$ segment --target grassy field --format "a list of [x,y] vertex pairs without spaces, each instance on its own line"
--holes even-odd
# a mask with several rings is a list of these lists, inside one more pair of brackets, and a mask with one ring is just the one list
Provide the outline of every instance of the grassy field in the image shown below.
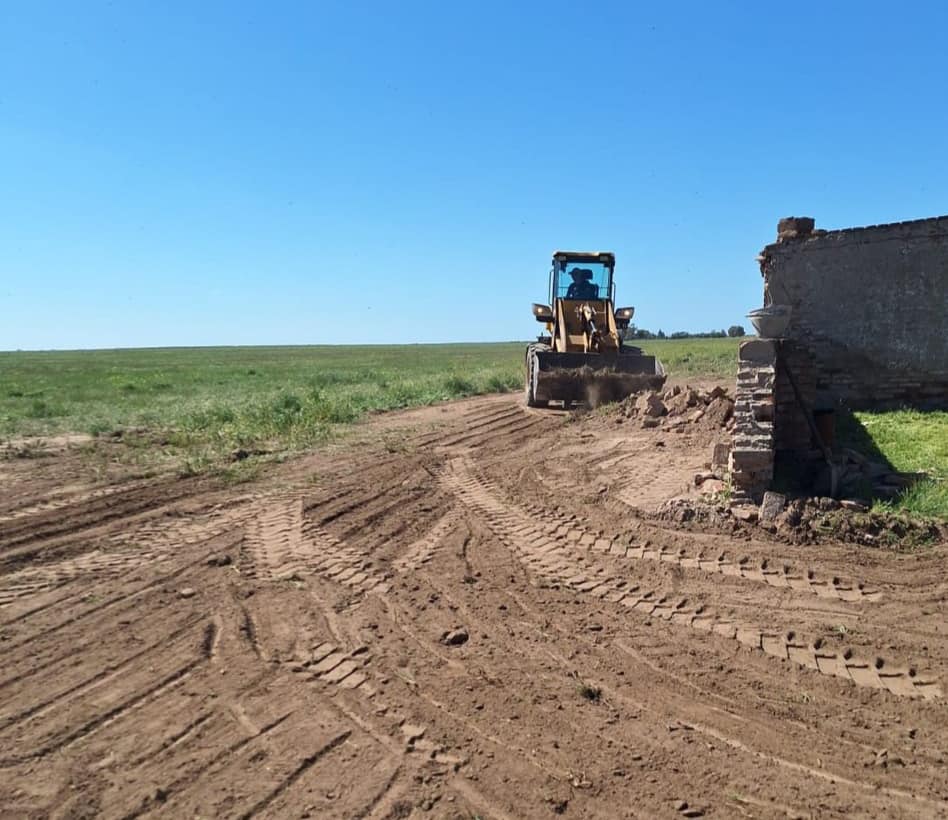
[[7,438],[73,432],[97,435],[130,430],[161,434],[165,447],[209,459],[237,448],[298,449],[326,439],[336,426],[353,422],[367,412],[427,404],[451,398],[520,388],[523,344],[506,344],[352,347],[329,346],[160,349],[1,353],[0,361],[0,435]]
[[660,358],[670,376],[679,377],[718,377],[730,379],[736,379],[738,345],[747,339],[737,338],[693,338],[670,340],[649,340],[635,343],[646,352]]
[[[230,446],[252,446],[266,439],[278,439],[291,446],[308,444],[325,437],[334,425],[352,422],[367,412],[400,408],[477,394],[521,389],[524,342],[490,344],[202,348],[0,353],[0,436],[9,437],[75,432],[97,434],[132,428],[174,433],[183,444],[186,439]],[[737,339],[697,339],[645,342],[646,350],[659,356],[674,375],[728,375],[733,372]]]

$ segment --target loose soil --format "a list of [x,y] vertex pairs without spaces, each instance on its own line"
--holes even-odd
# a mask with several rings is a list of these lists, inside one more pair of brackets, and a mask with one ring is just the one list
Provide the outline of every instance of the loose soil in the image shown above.
[[517,397],[495,396],[373,418],[343,443],[274,467],[255,483],[229,487],[212,478],[135,477],[69,449],[0,461],[0,812],[16,817],[550,817],[948,817],[948,724],[947,545],[904,554],[833,542],[799,547],[742,524],[679,527],[660,514],[669,498],[690,494],[719,431],[691,425],[677,431],[643,428],[609,414],[527,410]]

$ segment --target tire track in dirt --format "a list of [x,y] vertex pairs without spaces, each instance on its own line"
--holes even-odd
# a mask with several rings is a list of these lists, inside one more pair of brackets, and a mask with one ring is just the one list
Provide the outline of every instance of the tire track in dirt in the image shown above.
[[[179,684],[201,665],[210,659],[217,636],[218,626],[210,621],[200,633],[197,656],[181,664],[170,664],[172,670],[160,672],[157,681],[153,680],[151,671],[147,668],[120,680],[123,686],[132,682],[130,689],[118,703],[95,714],[77,726],[55,722],[44,738],[41,728],[39,736],[28,743],[32,747],[29,752],[13,755],[0,759],[0,768],[6,768],[43,757],[55,751],[61,751],[113,721],[117,720],[168,689]],[[75,708],[70,701],[61,708],[70,709]],[[140,679],[142,686],[134,685]],[[19,743],[24,744],[22,736]],[[116,700],[113,694],[110,700]]]
[[138,490],[153,485],[153,481],[134,481],[93,488],[80,488],[49,493],[37,498],[25,499],[20,503],[0,513],[0,528],[9,527],[11,523],[23,518],[43,516],[49,513],[111,497],[134,490]]
[[[824,675],[836,676],[860,686],[884,690],[901,697],[939,698],[942,693],[940,683],[919,673],[914,666],[891,666],[880,656],[873,661],[856,657],[851,650],[836,652],[819,639],[807,641],[792,630],[782,634],[767,631],[717,615],[703,605],[695,605],[686,598],[660,588],[644,589],[608,574],[608,570],[594,565],[588,572],[577,572],[574,550],[567,548],[564,533],[559,543],[535,526],[532,516],[498,500],[489,486],[476,476],[469,459],[457,458],[450,462],[444,481],[464,503],[483,514],[492,530],[519,555],[539,575],[550,581],[567,584],[579,592],[603,598],[647,615],[733,640],[778,659],[788,660]],[[596,536],[588,532],[573,543],[580,549],[596,546]],[[609,552],[610,544],[606,541],[601,552]]]
[[[118,585],[127,577],[140,573],[143,565],[154,566],[173,559],[181,549],[200,545],[228,535],[238,526],[243,502],[227,504],[201,513],[140,522],[137,526],[96,542],[98,546],[80,554],[6,574],[0,576],[0,611],[6,615],[0,622],[0,629],[39,615],[53,608],[59,609],[71,606],[91,593],[86,589],[74,589],[73,581],[92,581],[101,574]],[[31,579],[34,588],[21,591],[20,579]],[[101,559],[86,557],[92,554],[101,554]]]
[[[845,784],[858,792],[873,794],[880,792],[897,799],[944,810],[948,806],[948,802],[935,800],[900,789],[881,786],[877,783],[849,778],[836,772],[810,766],[787,758],[782,755],[755,748],[742,741],[734,735],[690,718],[686,721],[678,720],[678,728],[687,731],[697,731],[722,743],[742,753],[804,776],[829,782]],[[643,711],[653,711],[653,707],[648,701],[632,696],[625,688],[610,688],[610,696],[617,700],[631,703]],[[616,646],[622,651],[636,658],[640,655],[618,641]],[[721,713],[729,718],[736,718],[734,714],[721,709]],[[746,719],[742,717],[739,723],[746,724]],[[566,665],[566,659],[561,657],[560,661]]]
[[451,509],[441,517],[433,527],[421,538],[409,545],[401,555],[393,562],[393,566],[401,573],[407,573],[418,569],[429,562],[433,558],[446,536],[456,528],[460,520],[460,515],[458,509]]
[[19,570],[0,577],[0,610],[25,597],[32,597],[40,593],[52,591],[79,578],[95,575],[105,580],[114,579],[139,563],[158,560],[162,553],[149,550],[142,550],[134,545],[127,545],[115,551],[104,551],[96,549],[73,558],[67,558],[53,564]]
[[324,757],[348,740],[352,734],[352,730],[347,730],[338,734],[306,758],[270,792],[254,804],[245,812],[240,815],[240,820],[250,820],[265,810],[279,797],[290,788],[311,768]]
[[[636,737],[636,749],[640,754],[647,749],[649,750],[647,756],[661,755],[666,742],[662,738],[666,735],[664,723],[670,718],[655,717],[659,724],[650,727],[648,732]],[[466,612],[461,616],[466,624],[478,624],[477,631],[479,632],[487,626],[474,613]],[[541,624],[547,629],[551,624],[552,611],[545,613],[535,612],[537,627]],[[558,655],[555,661],[562,666],[564,676],[570,674],[576,667],[576,661],[568,662]],[[642,725],[643,718],[628,721],[628,717],[638,718],[638,715],[634,714],[626,717],[626,732]],[[447,586],[437,583],[438,575],[427,576],[441,595],[447,595]],[[508,737],[495,738],[501,747],[517,748],[517,743]],[[578,636],[575,629],[564,632],[564,636],[572,645],[577,639],[582,641],[581,632]],[[528,643],[520,645],[519,650],[529,655],[536,655],[536,650],[529,641]],[[456,605],[460,606],[459,615],[464,606],[448,597],[451,610],[455,611]],[[645,714],[652,715],[655,710],[653,704],[649,704],[648,708],[637,710]],[[464,722],[467,731],[474,732],[480,735],[479,726],[469,726]],[[857,783],[856,785],[862,789],[871,790],[875,787],[868,783]],[[558,772],[557,777],[568,779],[573,776],[572,773]],[[493,636],[483,635],[483,639],[492,644],[498,636]],[[496,559],[492,557],[488,565],[492,568],[496,566]],[[498,579],[506,575],[507,571],[505,568],[498,573]],[[623,718],[618,715],[617,720],[622,724]],[[563,738],[569,736],[566,734],[561,736],[561,744]],[[692,761],[692,765],[701,765],[695,761]],[[491,586],[491,590],[499,588],[496,586]],[[444,708],[450,708],[447,704],[443,704]],[[686,730],[682,730],[683,734],[687,734]],[[573,652],[569,652],[572,658]],[[579,730],[577,734],[583,734]],[[671,698],[673,704],[675,699]]]
[[766,558],[754,565],[746,554],[735,558],[725,550],[717,550],[712,558],[703,551],[654,544],[652,539],[642,539],[630,534],[607,536],[601,532],[592,533],[581,527],[577,516],[566,516],[536,504],[525,503],[522,508],[537,519],[555,521],[554,537],[562,537],[567,543],[578,544],[623,558],[651,560],[702,572],[722,575],[769,585],[782,589],[807,592],[822,598],[842,600],[848,602],[876,602],[882,598],[882,592],[862,582],[852,582],[835,575],[829,580],[821,579],[815,569],[798,570],[789,562],[772,562]]
[[[250,517],[241,551],[240,571],[248,577],[271,581],[290,580],[310,574],[317,574],[344,585],[359,593],[384,592],[388,587],[386,576],[371,569],[371,561],[365,553],[345,543],[321,526],[304,520],[302,499],[296,496],[285,498],[270,498],[257,514]],[[333,514],[334,519],[343,513]]]
[[493,444],[500,440],[514,436],[518,437],[528,431],[549,426],[552,421],[541,417],[522,416],[502,424],[490,426],[484,431],[464,435],[438,443],[438,448],[451,449],[463,446],[469,449],[480,448],[489,443]]
[[[789,560],[762,558],[755,564],[747,553],[734,555],[728,548],[712,543],[726,539],[694,536],[691,540],[713,542],[707,547],[682,548],[675,537],[669,538],[661,527],[641,524],[637,530],[647,532],[645,537],[633,532],[615,532],[608,534],[602,530],[591,531],[583,527],[579,516],[525,500],[521,507],[539,520],[555,522],[554,536],[620,557],[661,562],[686,569],[752,581],[787,590],[808,592],[820,598],[859,603],[874,603],[882,600],[884,592],[866,581],[852,581],[837,575],[825,578],[813,567],[798,568]],[[548,485],[552,483],[535,473],[541,484]]]
[[[395,795],[404,791],[404,786],[398,788],[395,781],[411,782],[411,775],[429,764],[452,767],[456,772],[466,759],[448,753],[441,743],[430,737],[429,726],[412,718],[410,705],[406,706],[404,699],[383,696],[384,685],[393,674],[391,670],[374,671],[372,645],[361,644],[352,649],[336,640],[326,641],[318,633],[304,626],[297,626],[298,641],[290,657],[275,649],[274,654],[281,657],[279,666],[290,670],[297,678],[310,683],[318,691],[331,699],[327,701],[356,727],[369,735],[392,754],[396,762],[389,774],[354,817],[381,816],[378,809],[393,805]],[[379,729],[365,711],[374,716],[384,716],[385,721],[394,728],[397,738]],[[385,598],[379,598],[387,609],[393,604]],[[267,645],[267,636],[261,636],[261,644]]]
[[75,536],[90,529],[121,519],[126,519],[146,511],[154,511],[157,506],[166,507],[172,502],[193,494],[204,485],[196,480],[166,478],[127,488],[98,497],[81,499],[74,503],[38,514],[25,516],[6,522],[0,522],[0,561],[5,566],[31,560],[41,552],[41,548],[26,549],[26,545],[42,543],[63,535]]
[[[0,735],[8,728],[29,718],[40,716],[51,708],[59,704],[63,699],[77,696],[93,687],[102,686],[125,672],[134,664],[159,649],[167,642],[173,643],[186,633],[192,631],[200,617],[192,614],[172,620],[170,630],[161,633],[161,637],[119,660],[110,662],[90,673],[81,670],[80,680],[73,682],[69,682],[70,670],[65,671],[56,677],[59,687],[53,690],[53,694],[37,701],[33,692],[29,691],[22,694],[29,700],[30,705],[13,712],[8,711],[15,705],[15,698],[7,697],[0,711]],[[32,676],[55,665],[61,665],[63,659],[57,659],[46,665],[31,670]],[[6,688],[6,681],[2,688]]]
[[[180,792],[185,785],[196,781],[206,772],[222,761],[234,755],[250,744],[265,737],[286,721],[294,713],[290,711],[281,715],[262,727],[256,733],[251,734],[221,748],[206,761],[188,770],[176,779],[159,788],[155,793],[161,795],[167,795]],[[155,810],[164,807],[166,799],[155,799],[149,796],[142,803],[140,807],[123,816],[123,820],[132,820],[150,813]]]
[[[666,692],[668,672],[655,668],[656,678],[642,680],[637,677],[632,691],[638,692],[642,685],[655,695],[635,711],[641,713],[630,715],[635,720],[630,720],[625,724],[624,735],[643,725],[646,714],[657,720],[657,726],[651,726],[648,732],[636,738],[636,748],[640,753],[646,749],[653,750],[657,755],[664,746],[663,737],[667,737],[665,723],[673,726],[675,716],[689,713],[700,714],[704,708],[701,704],[701,699],[695,700],[689,691],[684,698],[674,690]],[[481,555],[478,549],[475,554],[480,555],[478,562],[486,577],[489,570],[495,570],[493,579],[486,582],[485,593],[502,590],[529,613],[527,631],[528,635],[536,630],[545,631],[551,628],[561,631],[557,618],[560,613],[573,612],[572,606],[562,609],[555,605],[555,600],[547,600],[547,606],[538,605],[535,609],[523,604],[520,595],[504,582],[513,567],[502,566],[495,554]],[[739,698],[732,700],[717,697],[715,693],[698,690],[691,681],[685,681],[687,685],[712,700],[719,699],[728,709],[709,707],[728,719],[736,736],[760,742],[761,738],[757,731],[768,730],[764,733],[771,742],[765,743],[763,748],[779,752],[780,742],[774,738],[771,711],[762,705],[765,719],[758,724],[753,717],[747,717],[747,705]],[[583,628],[574,624],[562,629],[562,637],[570,648],[568,661],[557,653],[556,660],[567,676],[578,667],[574,648],[576,643],[587,644],[591,651],[599,655],[614,656],[610,659],[614,661],[615,650],[608,645],[601,645],[583,638]],[[833,760],[832,746],[841,744],[845,747],[852,747],[849,757],[861,755],[869,747],[853,744],[844,737],[835,739],[822,730],[818,721],[810,726],[802,724],[792,727],[791,731],[799,735],[801,729],[804,735],[803,743],[796,743],[796,748],[807,748],[806,735],[818,735],[821,742],[818,748],[822,750],[825,760]],[[487,629],[481,617],[486,613],[482,612],[478,615],[464,610],[465,605],[447,596],[447,602],[452,613],[457,611],[465,623],[475,626],[478,633]],[[529,637],[526,642],[519,644],[516,651],[532,656],[544,651],[545,643],[537,647]],[[448,595],[446,584],[438,583],[443,574],[443,565],[440,571],[425,576],[443,597]],[[858,774],[854,784],[857,789],[857,797],[873,791],[878,787],[873,783],[858,780]],[[493,646],[499,636],[483,634],[482,639]],[[685,735],[695,727],[690,726],[683,729],[673,728]],[[937,803],[922,798],[919,805],[936,805]],[[496,600],[489,605],[489,610],[496,611]],[[679,646],[679,651],[683,653],[688,649],[687,645]],[[700,761],[692,760],[690,765],[700,767]],[[600,612],[599,617],[608,619],[609,615]],[[625,683],[627,678],[617,678],[618,683]],[[687,718],[688,724],[693,724],[693,719]],[[617,720],[622,723],[624,718],[617,716]],[[474,520],[478,522],[483,520],[478,516]],[[479,547],[484,548],[483,538]],[[903,798],[904,794],[892,795]],[[471,601],[480,601],[477,596]],[[765,760],[766,753],[759,758]],[[582,618],[581,610],[576,613]],[[646,756],[650,756],[654,753],[650,751]],[[660,704],[661,710],[655,705]]]
[[459,419],[451,419],[448,423],[448,429],[440,430],[432,434],[424,434],[411,440],[411,444],[416,447],[428,447],[441,443],[445,440],[458,435],[457,427],[461,426],[466,433],[482,429],[502,422],[506,420],[523,416],[523,409],[511,404],[505,403],[499,406],[495,403],[490,403],[484,410],[479,409],[463,416]]
[[[103,601],[90,602],[89,606],[76,612],[67,608],[65,617],[50,625],[39,627],[21,639],[7,642],[4,648],[9,651],[43,639],[96,615],[103,615],[114,607],[120,607],[119,612],[133,611],[142,596],[202,565],[207,563],[208,559],[239,544],[241,536],[237,535],[229,540],[225,537],[212,538],[204,547],[213,546],[210,550],[200,553],[197,558],[191,557],[129,591],[123,591]],[[16,619],[16,623],[38,613],[34,610]],[[6,628],[14,621],[6,621],[1,626]],[[44,607],[39,614],[47,612],[48,608]],[[116,613],[109,613],[110,617]]]

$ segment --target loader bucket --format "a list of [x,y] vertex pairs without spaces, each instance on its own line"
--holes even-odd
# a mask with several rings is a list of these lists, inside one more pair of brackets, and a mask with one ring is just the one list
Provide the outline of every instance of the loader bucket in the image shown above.
[[566,404],[583,401],[595,407],[609,402],[619,401],[635,393],[650,389],[660,389],[665,381],[665,373],[660,361],[653,356],[635,353],[612,356],[578,353],[545,351],[536,353],[536,398],[541,401],[562,401]]

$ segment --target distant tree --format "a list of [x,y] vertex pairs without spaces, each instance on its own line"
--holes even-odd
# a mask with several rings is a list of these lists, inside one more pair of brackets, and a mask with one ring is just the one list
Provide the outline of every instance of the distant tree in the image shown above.
[[741,337],[745,336],[745,329],[740,325],[733,325],[728,328],[727,335],[730,337]]
[[690,337],[690,334],[687,332],[680,331],[676,332],[673,332],[670,337],[672,339],[685,339]]
[[662,329],[658,330],[656,338],[661,339],[665,339],[666,335]]

